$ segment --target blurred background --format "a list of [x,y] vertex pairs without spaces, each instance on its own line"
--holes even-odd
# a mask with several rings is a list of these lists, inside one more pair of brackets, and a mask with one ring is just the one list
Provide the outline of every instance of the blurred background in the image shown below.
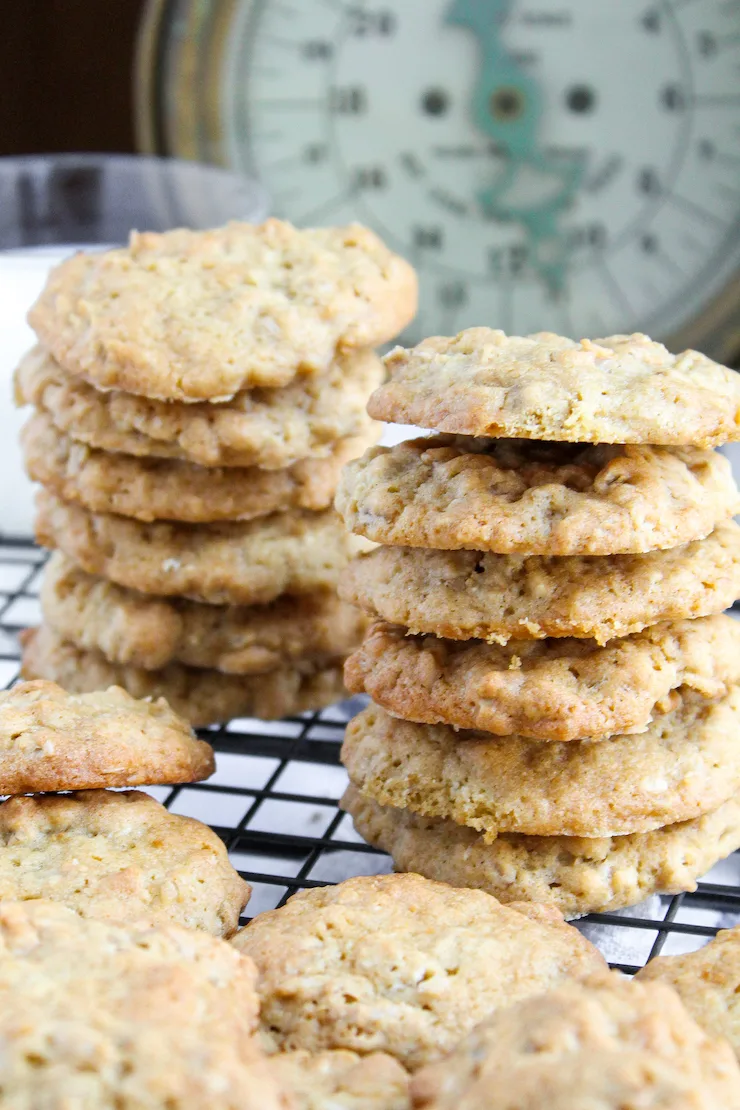
[[[693,345],[733,365],[740,362],[740,12],[739,0],[487,0],[223,0],[38,0],[7,10],[0,45],[0,156],[72,152],[146,153],[215,164],[265,184],[271,211],[301,224],[364,221],[416,264],[421,276],[422,304],[408,339],[484,321],[517,333],[546,328],[576,335],[643,329],[677,347]],[[96,240],[95,211],[111,182],[67,166],[65,172],[16,176],[11,190],[0,191],[0,220],[22,226],[21,246],[61,238]],[[175,183],[170,220],[197,223],[206,213],[191,211]],[[225,219],[242,211],[230,197],[211,207]]]
[[145,6],[142,0],[107,0],[103,3],[90,3],[85,0],[35,0],[5,8],[0,44],[0,154],[9,155],[77,151],[133,152],[136,148],[132,87],[137,38]]
[[[20,321],[55,257],[77,245],[121,242],[130,227],[212,226],[231,218],[262,219],[268,211],[300,225],[364,222],[413,263],[420,274],[421,308],[403,343],[481,323],[519,334],[546,329],[577,337],[643,330],[677,350],[693,346],[729,365],[740,367],[740,0],[241,0],[38,0],[6,8],[0,48],[0,377],[9,375],[16,356],[32,338]],[[15,436],[16,417],[0,405],[0,453]],[[148,157],[133,164],[120,155]]]

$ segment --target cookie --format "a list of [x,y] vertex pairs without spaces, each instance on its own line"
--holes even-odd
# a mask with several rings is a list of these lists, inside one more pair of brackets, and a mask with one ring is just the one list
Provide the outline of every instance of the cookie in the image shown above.
[[335,511],[278,513],[254,521],[195,525],[156,522],[148,524],[114,515],[91,513],[42,489],[37,496],[36,537],[42,545],[61,550],[90,574],[99,575],[131,589],[163,596],[183,596],[212,604],[264,604],[284,593],[308,593],[335,588],[340,569],[367,541],[348,535]]
[[341,228],[297,229],[273,218],[258,226],[235,222],[210,231],[175,230],[164,233],[132,233],[128,246],[101,253],[80,252],[55,267],[28,317],[41,342],[61,365],[100,388],[122,390],[161,400],[227,400],[240,390],[260,386],[281,387],[297,376],[325,373],[339,348],[373,347],[388,341],[412,320],[417,306],[417,280],[412,266],[388,250],[373,232],[356,224]]
[[567,977],[586,975],[604,966],[602,956],[553,909],[522,904],[506,907],[484,892],[456,889],[409,874],[353,878],[332,887],[313,888],[294,895],[282,908],[259,915],[231,943],[254,960],[258,968],[262,1026],[284,1050],[301,1049],[311,1052],[340,1047],[365,1054],[377,1050],[388,1052],[412,1070],[446,1053],[479,1019],[523,997],[537,993]]
[[651,960],[638,974],[637,978],[643,982],[662,982],[673,988],[679,995],[690,1014],[709,1036],[728,1039],[738,1059],[740,1056],[740,927],[720,931],[716,937],[699,950],[677,956],[660,956]]
[[[81,650],[62,640],[46,626],[23,633],[22,674],[27,679],[42,678],[57,682],[68,690],[81,694],[113,684],[122,687],[136,698],[163,698],[196,728],[245,716],[271,719],[327,706],[346,696],[340,663],[304,661],[302,665],[286,665],[264,674],[233,675],[214,670],[190,668],[177,663],[153,671],[108,662],[100,652]],[[144,773],[132,768],[120,785],[174,781]],[[96,781],[87,785],[115,785],[106,781]],[[73,781],[68,787],[82,787],[84,783]],[[26,789],[56,789],[52,787],[27,787]],[[205,777],[212,772],[210,766],[205,774],[197,777]]]
[[257,389],[240,392],[229,402],[178,403],[154,400],[119,391],[100,391],[63,368],[39,345],[27,353],[15,372],[14,385],[16,405],[34,404],[51,419],[58,431],[93,448],[137,456],[177,459],[208,467],[240,467],[285,468],[302,459],[330,458],[337,440],[360,435],[367,426],[365,406],[369,394],[383,379],[383,366],[375,353],[367,350],[339,354],[325,374],[300,380],[282,389]]
[[357,647],[368,621],[358,609],[340,601],[334,593],[320,592],[309,595],[284,595],[266,606],[228,607],[208,605],[177,598],[160,598],[127,589],[88,574],[60,552],[54,552],[46,566],[40,594],[44,620],[60,638],[83,650],[100,651],[110,662],[155,670],[174,662],[236,674],[260,674],[306,660],[335,660]]
[[214,771],[214,757],[210,745],[194,737],[190,729],[163,700],[137,701],[122,689],[105,689],[111,682],[92,684],[80,697],[66,692],[52,681],[30,681],[0,693],[0,794],[9,794],[195,781],[206,778]]
[[543,836],[502,833],[489,845],[479,832],[445,818],[424,818],[408,810],[381,806],[350,785],[340,804],[351,815],[357,831],[367,842],[392,856],[396,870],[417,872],[432,880],[483,890],[504,902],[529,901],[555,906],[568,919],[594,912],[609,912],[638,903],[654,893],[675,894],[696,889],[697,880],[716,863],[740,847],[740,795],[734,795],[714,811],[692,820],[670,825],[649,832],[602,838]]
[[604,557],[542,557],[502,556],[489,553],[428,551],[416,548],[381,547],[354,560],[340,576],[339,595],[374,616],[409,628],[414,633],[432,633],[452,639],[477,638],[505,644],[511,638],[521,640],[571,636],[594,639],[600,644],[641,630],[658,622],[705,616],[728,608],[740,595],[740,528],[733,521],[719,526],[709,537],[677,548],[645,554]]
[[135,791],[86,790],[78,793],[13,797],[0,805],[0,902],[25,901],[43,898],[68,906],[83,917],[160,926],[175,924],[221,936],[231,936],[252,890],[231,866],[224,843],[212,830],[197,820],[172,814],[147,794]]
[[480,641],[452,641],[429,635],[412,636],[401,626],[378,623],[345,665],[345,683],[351,693],[365,692],[394,716],[421,723],[444,724],[501,735],[515,734],[544,741],[567,741],[646,731],[654,712],[675,688],[690,688],[711,699],[727,694],[729,687],[740,682],[740,623],[728,616],[720,615],[659,625],[599,647],[593,640],[563,638],[540,641],[510,641],[505,647]]
[[315,1054],[299,1051],[278,1054],[270,1059],[269,1063],[280,1084],[289,1090],[295,1101],[295,1110],[409,1110],[409,1076],[403,1067],[388,1053],[374,1052],[364,1056],[344,1050],[329,1050]]
[[674,356],[664,346],[639,333],[576,342],[548,332],[525,337],[507,336],[501,331],[478,326],[451,337],[430,337],[411,350],[396,347],[384,360],[391,379],[374,393],[367,409],[374,418],[467,435],[594,443],[688,445],[707,448],[740,438],[740,377],[692,349]]
[[341,757],[350,777],[362,793],[381,804],[407,808],[423,816],[448,818],[482,832],[489,843],[500,832],[574,836],[603,837],[646,831],[693,818],[715,809],[740,789],[740,687],[733,687],[725,697],[711,701],[692,691],[675,691],[664,712],[656,712],[648,730],[638,735],[618,735],[604,740],[542,743],[515,736],[500,738],[479,732],[459,732],[448,726],[415,724],[393,718],[373,704],[348,723]]
[[691,1018],[673,991],[661,985],[634,983],[615,972],[583,983],[566,983],[537,998],[527,998],[483,1022],[464,1039],[446,1059],[425,1069],[412,1079],[412,1104],[415,1110],[638,1110],[735,1110],[740,1104],[740,1071],[726,1043],[707,1037]]
[[374,426],[369,427],[366,435],[338,441],[334,453],[326,459],[302,460],[283,470],[268,471],[257,468],[205,468],[188,462],[142,458],[93,450],[58,432],[47,416],[37,412],[24,427],[20,436],[28,476],[50,488],[58,498],[78,504],[92,512],[114,513],[146,522],[164,520],[194,523],[247,520],[294,509],[323,510],[331,507],[341,468],[378,437]]
[[335,504],[350,531],[385,544],[449,550],[465,549],[510,554],[565,556],[636,553],[672,547],[702,538],[740,509],[740,498],[728,460],[716,452],[695,448],[567,444],[441,436],[402,442],[393,447],[374,447],[344,469]]
[[40,900],[21,903],[0,903],[0,1036],[3,1047],[0,1076],[4,1104],[15,1109],[75,1107],[86,1110],[131,1110],[145,1107],[154,1110],[287,1110],[289,1102],[251,1036],[259,1012],[253,964],[221,939],[173,925],[159,928],[125,925],[81,917],[62,905]]

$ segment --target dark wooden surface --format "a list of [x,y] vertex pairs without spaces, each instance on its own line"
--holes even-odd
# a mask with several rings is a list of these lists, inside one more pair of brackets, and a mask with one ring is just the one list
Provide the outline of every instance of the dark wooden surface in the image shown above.
[[135,150],[132,84],[135,40],[144,0],[0,0],[0,155],[71,151],[131,151]]

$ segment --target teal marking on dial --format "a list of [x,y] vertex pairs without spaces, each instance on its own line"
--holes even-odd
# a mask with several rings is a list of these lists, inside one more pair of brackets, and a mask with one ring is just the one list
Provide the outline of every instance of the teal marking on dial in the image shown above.
[[[485,213],[494,219],[519,222],[527,231],[530,247],[530,260],[555,294],[564,288],[567,257],[566,244],[558,226],[559,214],[571,204],[580,184],[585,168],[585,158],[554,159],[543,153],[538,144],[538,133],[543,107],[542,90],[508,54],[500,40],[500,29],[510,12],[511,0],[452,0],[445,16],[445,22],[471,29],[479,42],[480,68],[472,94],[472,114],[477,127],[506,154],[506,166],[498,181],[478,193],[478,199]],[[527,172],[551,183],[545,198],[517,204],[516,195],[521,188],[523,175]]]

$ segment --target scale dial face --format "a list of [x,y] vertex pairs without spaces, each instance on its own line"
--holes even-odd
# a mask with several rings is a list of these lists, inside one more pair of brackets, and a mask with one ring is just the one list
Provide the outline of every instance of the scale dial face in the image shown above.
[[236,5],[223,74],[223,121],[228,162],[260,177],[272,195],[274,211],[300,225],[365,222],[419,269],[421,309],[405,340],[484,323],[518,334],[546,328],[572,335],[600,336],[639,329],[663,338],[695,318],[740,268],[740,8],[738,0],[401,0],[357,4],[342,0],[266,0]]

